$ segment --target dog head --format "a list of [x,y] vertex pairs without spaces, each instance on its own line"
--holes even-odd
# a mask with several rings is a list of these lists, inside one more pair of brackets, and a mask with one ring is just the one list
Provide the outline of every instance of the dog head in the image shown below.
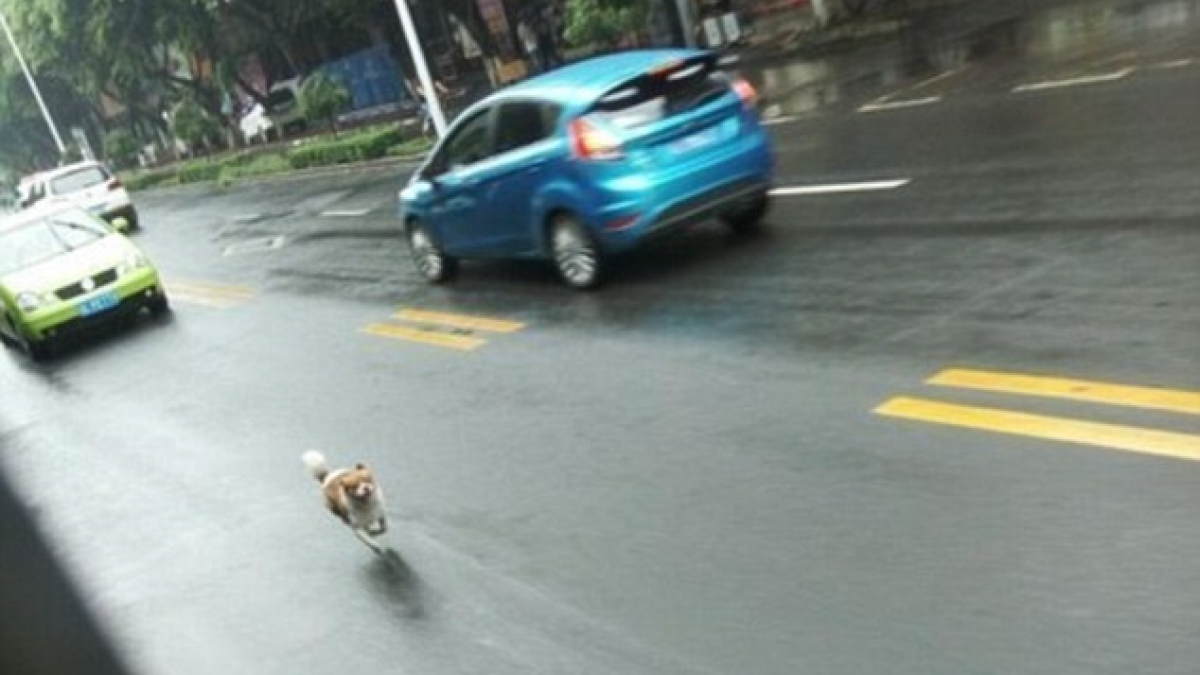
[[377,488],[373,474],[365,464],[359,463],[352,469],[345,472],[338,480],[340,487],[347,497],[360,502],[367,502],[377,494]]

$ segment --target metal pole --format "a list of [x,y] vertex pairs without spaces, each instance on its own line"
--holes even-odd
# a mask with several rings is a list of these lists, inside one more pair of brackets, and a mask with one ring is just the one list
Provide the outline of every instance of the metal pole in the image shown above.
[[11,31],[10,27],[4,15],[0,11],[0,23],[12,47],[20,66],[22,69],[57,146],[61,157],[66,155],[67,150],[53,119],[44,101],[34,78]]
[[419,40],[406,0],[394,0],[409,50],[415,65],[422,89],[425,93],[425,99],[438,136],[442,137],[445,133],[447,125],[438,93],[431,76],[425,59],[424,52]]
[[817,19],[819,26],[823,28],[828,25],[831,17],[829,6],[825,0],[812,0],[812,6],[813,12]]
[[679,20],[683,35],[684,45],[690,47],[696,47],[695,25],[694,18],[692,14],[690,0],[675,0],[675,7]]

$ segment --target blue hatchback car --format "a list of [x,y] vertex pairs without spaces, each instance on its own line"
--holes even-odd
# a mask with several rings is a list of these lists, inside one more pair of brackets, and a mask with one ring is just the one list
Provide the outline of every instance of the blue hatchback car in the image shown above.
[[756,228],[767,212],[774,157],[755,108],[754,87],[719,70],[715,53],[693,50],[638,50],[594,58],[528,80],[492,94],[462,113],[400,194],[400,213],[416,268],[431,283],[453,278],[459,257],[541,258],[552,261],[566,284],[583,290],[601,282],[606,257],[697,221],[719,217],[739,232]]

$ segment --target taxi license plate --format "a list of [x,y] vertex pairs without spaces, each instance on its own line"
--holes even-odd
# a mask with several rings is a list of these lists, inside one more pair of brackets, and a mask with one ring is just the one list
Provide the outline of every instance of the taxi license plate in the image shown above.
[[80,316],[87,317],[106,311],[115,307],[120,303],[119,299],[115,293],[107,292],[89,299],[81,303],[79,310]]

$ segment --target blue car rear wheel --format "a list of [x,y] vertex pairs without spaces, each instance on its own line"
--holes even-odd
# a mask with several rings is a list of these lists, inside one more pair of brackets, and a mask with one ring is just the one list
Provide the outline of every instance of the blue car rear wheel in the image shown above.
[[735,232],[741,234],[746,234],[754,232],[760,229],[764,218],[769,210],[770,200],[768,193],[762,192],[741,202],[721,216],[722,220]]
[[560,214],[552,221],[549,232],[551,252],[555,266],[563,281],[573,288],[580,290],[588,290],[598,287],[602,281],[603,259],[601,250],[587,230],[575,217],[568,214]]

